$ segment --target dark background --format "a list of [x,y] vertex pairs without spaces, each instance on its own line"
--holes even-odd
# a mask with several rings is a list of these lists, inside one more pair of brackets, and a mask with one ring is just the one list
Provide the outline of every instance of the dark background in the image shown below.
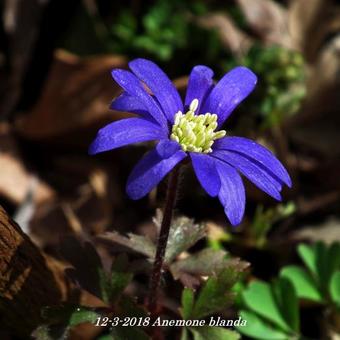
[[[292,176],[294,188],[284,191],[282,204],[277,203],[248,183],[246,216],[241,226],[231,229],[218,202],[204,194],[190,168],[185,171],[176,212],[210,224],[222,233],[223,247],[251,262],[253,274],[266,280],[275,275],[283,264],[296,260],[295,246],[300,240],[333,242],[340,239],[340,114],[339,86],[340,82],[340,20],[338,3],[328,0],[257,1],[179,1],[148,1],[2,0],[0,6],[1,16],[0,43],[0,203],[45,252],[54,254],[60,237],[81,231],[89,235],[97,235],[108,230],[143,232],[152,235],[151,220],[156,208],[161,207],[164,194],[164,184],[140,201],[129,201],[124,191],[129,170],[152,144],[146,143],[113,151],[93,157],[87,156],[87,149],[97,130],[109,122],[129,115],[108,110],[111,100],[121,92],[110,76],[111,68],[126,68],[129,60],[138,57],[148,58],[159,64],[184,94],[189,71],[195,64],[206,64],[214,70],[217,80],[235,65],[242,64],[252,68],[259,78],[257,89],[233,114],[224,127],[229,134],[253,138],[273,150]],[[214,232],[208,235],[208,242],[214,242]]]

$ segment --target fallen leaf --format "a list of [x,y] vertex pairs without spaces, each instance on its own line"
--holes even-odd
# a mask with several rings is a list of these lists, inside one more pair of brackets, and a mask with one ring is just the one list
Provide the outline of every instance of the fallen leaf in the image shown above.
[[304,226],[299,230],[293,233],[293,239],[300,241],[305,241],[307,240],[312,242],[321,241],[327,244],[331,244],[336,241],[340,241],[340,232],[339,234],[340,226],[340,220],[335,217],[330,217],[321,223],[314,225],[308,225]]
[[297,0],[293,1],[290,1],[288,12],[288,20],[289,30],[293,46],[303,52],[305,57],[308,62],[312,63],[317,59],[321,47],[323,43],[331,34],[339,31],[340,27],[340,19],[339,21],[340,12],[336,8],[335,2],[331,0]]
[[55,192],[49,185],[28,170],[21,157],[20,153],[13,136],[10,128],[6,123],[2,123],[0,127],[0,143],[1,147],[0,152],[0,167],[1,171],[0,182],[0,194],[8,200],[15,204],[19,204],[23,203],[28,194],[31,193],[34,203],[39,204],[51,200],[55,197]]
[[277,44],[291,49],[291,40],[288,29],[287,10],[278,3],[271,0],[236,0],[245,16],[247,21],[250,26],[261,38],[265,42],[269,44]]
[[211,13],[204,15],[200,16],[195,19],[198,25],[204,28],[216,30],[220,39],[222,44],[235,55],[239,57],[243,55],[247,52],[250,47],[252,43],[252,39],[245,33],[239,29],[237,27],[229,16],[225,12],[224,14],[218,13]]
[[117,56],[97,56],[81,58],[61,50],[58,50],[55,55],[55,60],[52,66],[41,97],[30,113],[23,116],[16,121],[16,128],[19,134],[26,138],[38,140],[44,138],[54,137],[77,129],[88,127],[99,119],[105,117],[112,117],[112,113],[109,109],[110,102],[121,91],[112,79],[110,74],[112,69],[118,67],[123,69],[126,65],[126,61],[123,57]]
[[301,114],[296,117],[296,119],[292,119],[291,125],[298,123],[305,125],[306,122],[310,124],[314,123],[317,128],[319,125],[318,118],[325,122],[325,112],[328,116],[332,113],[334,117],[330,123],[334,127],[333,123],[338,122],[338,109],[340,106],[340,98],[338,94],[339,93],[340,81],[339,75],[340,69],[340,60],[339,56],[340,52],[340,36],[338,35],[329,41],[319,52],[318,58],[314,64],[310,69],[307,81],[307,96],[304,101],[301,110]]

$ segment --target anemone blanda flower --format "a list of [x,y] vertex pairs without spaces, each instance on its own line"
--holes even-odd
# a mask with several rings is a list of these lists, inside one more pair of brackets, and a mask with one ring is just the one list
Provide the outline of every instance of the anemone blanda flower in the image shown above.
[[[231,224],[236,225],[240,223],[244,214],[245,204],[245,190],[240,174],[244,175],[260,189],[277,200],[281,200],[280,192],[284,183],[291,188],[291,180],[285,168],[269,150],[249,139],[238,137],[227,136],[226,131],[220,129],[233,110],[255,87],[257,79],[254,73],[245,67],[237,67],[228,72],[215,86],[213,82],[213,71],[205,66],[195,66],[190,75],[184,105],[177,90],[164,72],[153,62],[143,59],[136,59],[129,63],[131,71],[116,69],[112,71],[113,79],[124,89],[123,93],[112,102],[111,108],[120,111],[125,111],[137,114],[137,118],[127,118],[107,125],[99,131],[89,150],[90,155],[106,151],[134,143],[157,140],[158,144],[142,158],[132,171],[128,179],[126,189],[128,196],[134,200],[142,198],[148,193],[179,163],[186,157],[190,157],[194,171],[201,185],[210,196],[218,197]],[[150,91],[145,90],[145,84]]]

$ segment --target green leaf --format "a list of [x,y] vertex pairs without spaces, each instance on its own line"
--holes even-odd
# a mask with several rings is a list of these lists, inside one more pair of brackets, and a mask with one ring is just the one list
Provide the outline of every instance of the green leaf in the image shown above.
[[110,302],[114,301],[124,290],[130,282],[133,276],[133,273],[128,272],[129,266],[128,259],[126,254],[122,254],[117,257],[113,263],[111,270],[111,280],[109,286],[109,294]]
[[190,316],[192,312],[192,310],[194,303],[194,294],[193,290],[189,289],[190,288],[185,288],[182,292],[182,296],[181,300],[182,306],[181,312],[183,319],[189,319]]
[[46,307],[42,309],[42,317],[47,321],[48,325],[42,325],[35,330],[32,335],[37,339],[41,340],[66,339],[71,328],[79,324],[84,323],[96,323],[97,318],[101,316],[100,308],[97,309],[88,307],[83,307],[72,305],[64,305],[53,307]]
[[47,307],[43,308],[42,313],[43,318],[47,320],[48,322],[53,323],[64,323],[70,326],[75,326],[81,323],[89,322],[94,324],[96,320],[101,314],[94,309],[95,308],[77,306],[73,305],[62,305],[55,307]]
[[103,301],[107,303],[111,302],[110,301],[110,282],[108,274],[106,272],[103,268],[98,268],[98,281],[101,293],[100,296]]
[[277,304],[270,285],[264,282],[256,281],[251,283],[246,290],[242,293],[242,298],[246,306],[251,310],[255,312],[259,315],[272,322],[278,326],[283,330],[289,332],[290,328],[280,312],[280,308]]
[[240,339],[240,335],[236,332],[225,328],[220,327],[216,327],[202,326],[204,327],[190,328],[189,328],[193,335],[194,339],[195,340],[208,340],[206,339],[213,340],[238,340]]
[[132,273],[114,272],[112,273],[111,286],[111,292],[110,297],[111,295],[111,301],[117,297],[118,295],[122,293],[131,280],[133,276],[133,274]]
[[330,281],[329,289],[330,295],[334,303],[339,307],[340,307],[340,270],[333,273],[333,274]]
[[96,338],[96,340],[115,340],[113,336],[110,334],[103,334],[105,335],[101,335]]
[[334,243],[328,247],[322,242],[317,242],[312,246],[300,245],[298,249],[300,255],[304,261],[307,266],[316,278],[319,289],[323,296],[327,296],[331,278],[334,271],[340,268],[340,243]]
[[246,326],[236,326],[235,328],[241,333],[251,338],[262,340],[285,340],[289,339],[289,335],[285,333],[278,329],[273,328],[269,323],[265,322],[262,318],[258,317],[254,312],[242,310],[240,313],[241,318],[246,321]]
[[102,268],[99,272],[100,276],[100,280],[102,295],[102,299],[107,303],[112,303],[118,300],[118,298],[132,279],[133,275],[129,270],[129,265],[128,258],[126,254],[120,254],[115,260],[112,265],[111,269],[111,273],[110,277]]
[[314,246],[316,256],[317,274],[318,281],[321,291],[325,294],[327,294],[329,281],[330,277],[328,277],[329,264],[328,261],[328,249],[325,244],[321,242],[317,242]]
[[180,340],[188,340],[188,332],[187,328],[183,327],[181,333],[181,335]]
[[280,276],[289,279],[293,285],[299,298],[307,299],[313,301],[323,303],[323,299],[317,287],[315,282],[308,272],[304,269],[300,267],[296,266],[286,266],[280,271]]
[[[165,258],[165,262],[169,264],[180,254],[184,251],[188,249],[193,245],[199,240],[206,236],[206,229],[205,224],[195,224],[193,219],[190,219],[186,217],[179,217],[174,219],[171,225],[166,251]],[[160,229],[161,223],[163,217],[161,212],[162,211],[158,210],[156,216],[153,220],[156,226]]]
[[136,327],[115,327],[112,329],[112,333],[113,339],[118,340],[125,340],[129,339],[140,340],[150,340],[150,337],[144,332],[140,329]]
[[191,317],[195,319],[203,318],[207,316],[215,313],[227,307],[232,301],[233,295],[231,292],[231,288],[236,281],[239,274],[231,268],[227,268],[229,269],[224,270],[215,277],[210,277],[205,283],[201,289],[194,305]]
[[227,254],[225,251],[207,248],[182,260],[177,261],[171,265],[170,269],[175,279],[178,279],[182,273],[188,273],[194,275],[206,276],[210,276],[218,273],[227,268],[232,268],[236,272],[241,272],[250,265],[245,262],[241,261],[237,258],[227,258]]
[[85,309],[87,308],[82,308],[78,307],[71,315],[69,321],[69,326],[75,326],[82,323],[95,323],[97,319],[100,315],[94,311],[90,310]]
[[149,238],[131,233],[128,234],[128,238],[116,232],[106,232],[105,234],[98,236],[98,239],[102,240],[106,243],[112,243],[116,245],[114,246],[120,245],[127,249],[144,255],[150,258],[154,258],[155,253],[156,249],[155,245]]
[[293,330],[296,332],[299,332],[299,312],[298,299],[294,287],[290,281],[286,278],[280,277],[273,285],[273,290],[278,304],[280,308],[282,314],[285,320],[291,328]]
[[298,252],[304,262],[309,269],[315,277],[319,286],[324,294],[328,285],[328,281],[326,281],[328,272],[328,250],[323,242],[318,242],[311,246],[305,245],[303,244],[298,246]]
[[122,313],[124,316],[133,317],[145,317],[148,315],[146,311],[142,306],[138,305],[136,299],[130,296],[126,295],[122,295],[119,300],[119,308],[121,309]]
[[317,277],[318,275],[317,262],[316,257],[316,253],[314,247],[309,245],[304,244],[300,244],[298,247],[298,253],[301,258],[308,269]]
[[326,279],[325,277],[326,282],[330,282],[331,278],[333,274],[336,270],[340,269],[340,243],[336,242],[335,242],[330,246],[329,247],[327,253],[327,268]]

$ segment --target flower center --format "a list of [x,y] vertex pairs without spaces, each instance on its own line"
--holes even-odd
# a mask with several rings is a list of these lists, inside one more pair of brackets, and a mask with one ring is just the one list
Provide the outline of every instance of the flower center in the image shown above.
[[184,114],[180,111],[176,113],[174,123],[170,137],[173,140],[179,143],[184,151],[208,153],[212,152],[212,147],[214,140],[222,138],[226,135],[226,131],[222,130],[214,132],[218,125],[217,122],[217,115],[209,113],[195,115],[198,105],[198,99],[194,99],[191,103],[188,111]]

